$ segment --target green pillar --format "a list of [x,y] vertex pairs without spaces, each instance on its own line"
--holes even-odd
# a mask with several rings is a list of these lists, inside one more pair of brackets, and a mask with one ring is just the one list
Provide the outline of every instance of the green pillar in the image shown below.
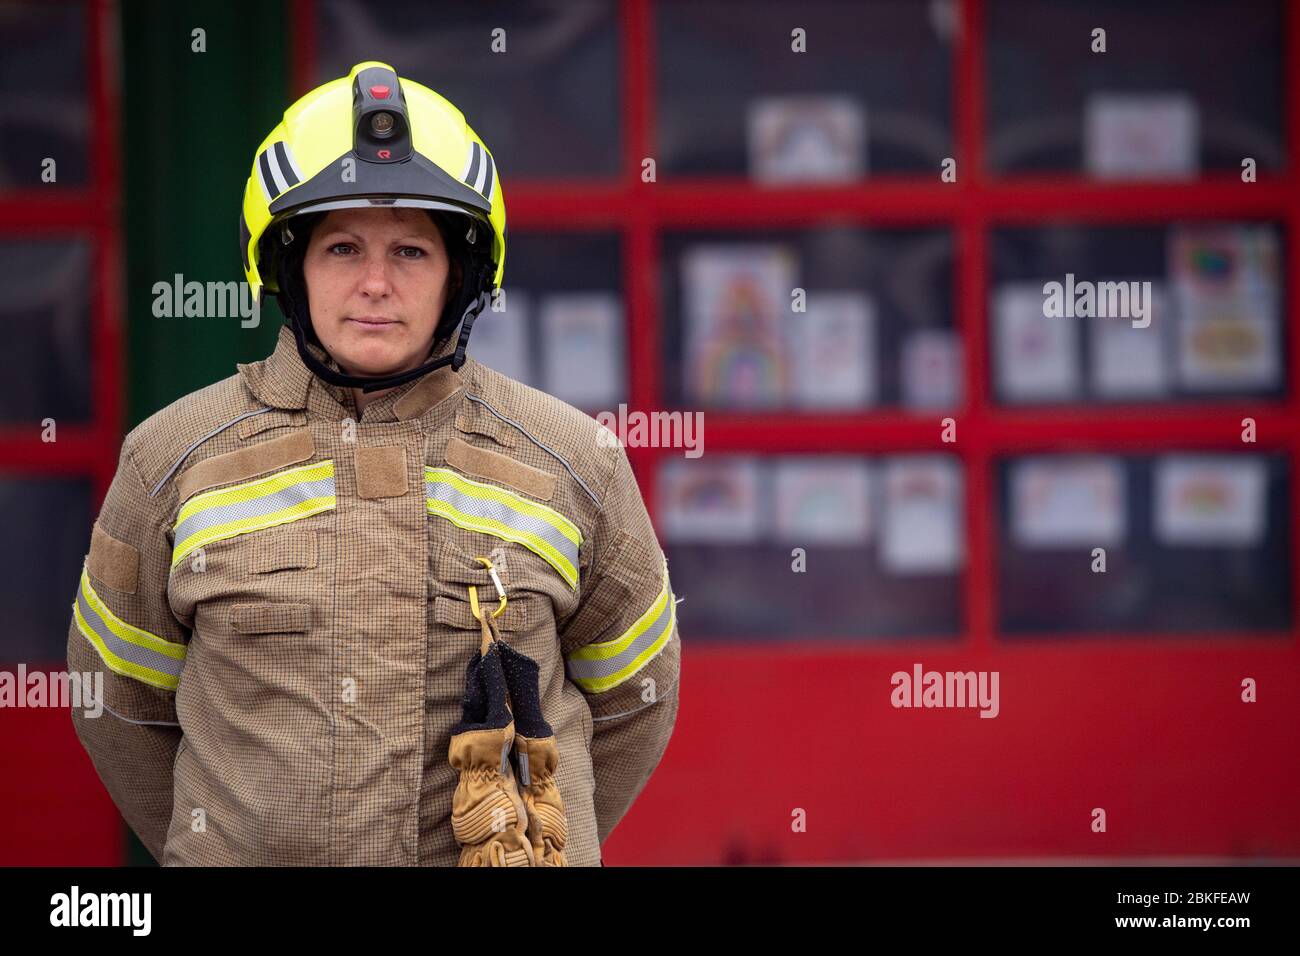
[[[239,318],[154,317],[154,283],[171,283],[178,272],[188,281],[244,281],[237,239],[243,191],[255,150],[291,101],[289,16],[286,3],[231,0],[176,3],[134,0],[121,4],[123,211],[126,312],[126,404],[129,428],[186,393],[235,373],[235,363],[261,359],[272,350],[281,319],[272,302],[264,311],[256,328],[242,328]],[[195,29],[205,30],[205,52],[194,51]]]

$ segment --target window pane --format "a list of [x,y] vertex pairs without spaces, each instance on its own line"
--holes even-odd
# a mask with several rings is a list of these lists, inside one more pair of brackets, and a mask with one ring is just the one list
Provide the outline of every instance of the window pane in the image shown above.
[[694,408],[830,411],[853,411],[876,406],[950,409],[961,402],[960,362],[952,311],[952,236],[945,229],[869,231],[849,226],[806,230],[667,234],[663,237],[664,383],[668,403]]
[[[319,28],[318,83],[346,75],[356,63],[374,59],[390,64],[398,74],[424,84],[453,103],[488,146],[500,168],[508,201],[511,178],[554,176],[615,176],[621,165],[617,8],[613,0],[567,0],[563,5],[532,0],[507,4],[400,2],[373,3],[362,0],[321,0],[318,5]],[[504,30],[505,51],[493,52],[494,30]]]
[[55,186],[83,186],[88,180],[90,109],[88,101],[87,15],[83,4],[75,3],[0,4],[0,100],[5,106],[0,112],[0,191],[38,188],[50,185],[42,180],[43,159],[54,159]]
[[[942,157],[952,156],[950,114],[952,4],[896,0],[874,3],[749,1],[742,6],[722,0],[655,3],[654,7],[658,96],[658,157],[661,170],[680,174],[785,175],[797,167],[803,174],[855,179],[864,174],[908,171],[938,174]],[[795,29],[803,29],[804,52],[796,52]]]
[[90,417],[90,376],[89,272],[91,265],[90,245],[86,240],[0,240],[0,333],[5,345],[0,351],[0,373],[7,381],[23,385],[6,389],[0,399],[0,423],[37,427],[42,418],[53,417],[57,422],[86,420]]
[[1062,226],[995,230],[989,312],[994,396],[1003,404],[1199,401],[1241,397],[1280,399],[1286,394],[1286,332],[1283,280],[1284,244],[1277,224],[1197,222],[1168,225],[1083,228]]
[[510,233],[502,312],[487,309],[473,326],[469,351],[477,361],[594,414],[627,401],[626,321],[621,276],[620,242],[613,235]]
[[778,456],[712,455],[694,459],[670,459],[662,462],[656,486],[656,518],[677,596],[685,599],[678,610],[682,631],[695,639],[841,639],[954,636],[960,631],[960,583],[964,560],[961,468],[956,459],[945,455],[867,456]]
[[0,553],[0,610],[6,625],[0,632],[0,663],[66,661],[66,639],[82,563],[88,549],[92,522],[90,481],[82,479],[18,478],[11,475],[0,477],[0,521],[6,529],[6,546]]
[[[1281,453],[1217,454],[1179,452],[1156,455],[1058,455],[1018,456],[998,461],[1000,511],[999,586],[1000,630],[1009,637],[1027,633],[1112,632],[1184,633],[1214,631],[1233,633],[1293,627],[1288,494],[1289,460]],[[1099,571],[1094,548],[1104,548],[1105,573]]]
[[[1253,157],[1261,170],[1285,167],[1283,109],[1283,39],[1286,33],[1281,0],[1243,4],[1204,0],[1067,0],[990,0],[987,6],[988,116],[987,164],[995,171],[1084,171],[1101,178],[1181,178],[1212,170],[1240,170],[1243,157]],[[1105,29],[1105,52],[1093,52],[1096,28]]]

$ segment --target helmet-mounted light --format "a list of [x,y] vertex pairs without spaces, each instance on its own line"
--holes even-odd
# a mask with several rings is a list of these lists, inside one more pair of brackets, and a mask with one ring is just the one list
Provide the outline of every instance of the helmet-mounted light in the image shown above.
[[411,155],[410,127],[404,95],[396,73],[383,67],[375,66],[359,71],[353,79],[353,109],[354,153],[363,161],[382,164],[407,161]]

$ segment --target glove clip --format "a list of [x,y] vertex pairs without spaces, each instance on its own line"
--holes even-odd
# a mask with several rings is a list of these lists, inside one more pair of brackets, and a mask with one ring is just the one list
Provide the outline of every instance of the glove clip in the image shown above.
[[[475,559],[483,564],[488,570],[499,598],[499,606],[490,614],[494,619],[499,617],[504,611],[507,605],[507,598],[504,587],[496,570],[491,561],[485,557],[479,557]],[[479,604],[476,586],[470,585],[468,588],[470,595],[471,610],[475,619],[482,622],[482,611]]]

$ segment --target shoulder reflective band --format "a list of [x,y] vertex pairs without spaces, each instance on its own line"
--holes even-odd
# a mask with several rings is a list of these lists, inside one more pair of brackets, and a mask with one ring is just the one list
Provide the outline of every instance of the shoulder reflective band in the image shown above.
[[446,468],[424,467],[427,513],[443,517],[459,527],[491,535],[520,544],[537,554],[553,566],[573,589],[577,590],[578,578],[577,567],[582,536],[574,524],[558,512],[499,487],[471,480]]
[[88,572],[83,568],[80,586],[73,610],[78,629],[94,647],[109,669],[114,672],[166,690],[176,691],[186,651],[185,645],[168,641],[133,626],[118,618],[103,602],[90,583]]
[[188,500],[180,510],[174,532],[173,567],[196,548],[251,532],[298,520],[336,507],[334,468],[332,459],[320,462],[279,472],[265,478],[199,494]]
[[648,610],[624,633],[611,641],[589,644],[579,648],[565,658],[569,677],[581,690],[589,694],[607,691],[621,684],[630,678],[663,649],[671,637],[675,621],[675,606],[665,564],[663,588]]

